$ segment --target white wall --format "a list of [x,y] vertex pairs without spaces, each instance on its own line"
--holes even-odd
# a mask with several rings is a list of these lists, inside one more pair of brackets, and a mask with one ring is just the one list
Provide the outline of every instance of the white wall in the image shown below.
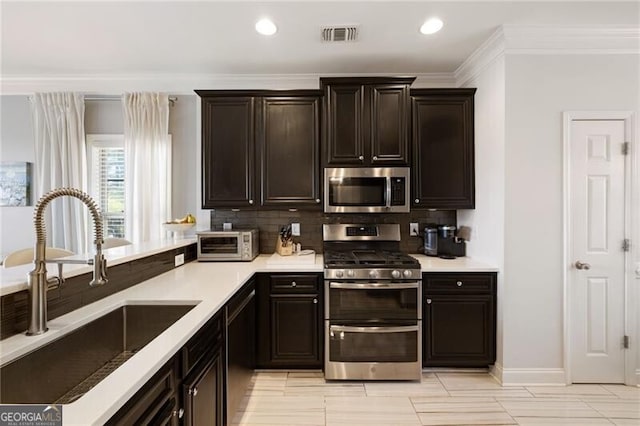
[[[34,136],[31,121],[30,103],[26,96],[0,96],[0,161],[35,162]],[[12,251],[32,246],[34,242],[32,218],[33,214],[33,206],[29,207],[0,207],[0,259]],[[32,189],[32,203],[36,202],[34,198]]]
[[[472,79],[466,82],[463,86],[477,88],[474,100],[475,150],[475,183],[476,205],[474,210],[458,210],[457,215],[458,226],[464,225],[471,227],[471,237],[467,245],[467,255],[497,267],[501,272],[503,268],[504,248],[504,161],[505,125],[504,121],[505,111],[505,67],[504,56],[499,56]],[[497,364],[502,365],[502,316],[505,287],[503,274],[499,273],[498,279]]]
[[[195,94],[180,96],[170,110],[169,131],[172,135],[173,151],[173,159],[172,214],[174,218],[197,212],[196,194],[194,190],[196,173],[200,166],[196,151],[197,138],[196,107],[199,98]],[[0,161],[22,161],[35,162],[34,139],[28,95],[17,96],[1,95],[0,100],[0,117],[2,125],[0,144]],[[32,222],[33,207],[0,207],[0,258],[15,250],[32,246],[34,242],[34,234]],[[123,134],[123,120],[121,104],[118,100],[105,100],[103,101],[86,101],[85,106],[85,133],[90,134]]]
[[562,183],[563,169],[562,146],[562,112],[570,110],[639,110],[638,55],[528,55],[506,54],[506,75],[505,213],[504,274],[506,291],[503,296],[503,366],[505,370],[532,369],[561,371],[563,367],[563,302]]

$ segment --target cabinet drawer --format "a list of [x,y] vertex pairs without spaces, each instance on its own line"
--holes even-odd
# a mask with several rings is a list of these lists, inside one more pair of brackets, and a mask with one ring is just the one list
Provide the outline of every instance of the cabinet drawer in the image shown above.
[[298,274],[294,275],[270,275],[270,288],[272,293],[317,293],[319,290],[319,280],[317,275],[303,275]]
[[495,291],[495,274],[491,273],[474,273],[460,274],[456,273],[454,274],[423,274],[423,289],[428,293],[435,291],[439,291],[472,293],[489,293]]

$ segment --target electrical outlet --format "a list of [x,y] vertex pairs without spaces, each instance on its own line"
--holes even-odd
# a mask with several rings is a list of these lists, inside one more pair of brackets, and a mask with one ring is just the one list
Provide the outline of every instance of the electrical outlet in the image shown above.
[[184,264],[185,263],[184,258],[184,253],[175,256],[175,267],[177,267]]
[[291,228],[292,236],[300,236],[300,223],[291,223]]
[[419,224],[417,223],[410,223],[410,236],[419,236]]
[[223,225],[223,229],[224,231],[231,230],[232,230],[232,223],[228,222],[224,222]]

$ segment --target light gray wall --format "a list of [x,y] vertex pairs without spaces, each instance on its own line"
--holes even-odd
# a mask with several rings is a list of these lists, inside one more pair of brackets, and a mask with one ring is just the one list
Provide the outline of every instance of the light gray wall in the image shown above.
[[[169,131],[172,135],[173,149],[173,160],[172,213],[173,217],[181,217],[189,213],[195,214],[197,209],[195,183],[197,170],[200,166],[196,148],[198,127],[196,115],[196,106],[199,98],[195,95],[181,95],[170,109]],[[34,137],[28,96],[15,96],[1,95],[0,100],[0,116],[1,122],[0,161],[35,161]],[[32,222],[33,207],[0,207],[0,257],[13,251],[32,246],[34,241],[34,234]],[[85,133],[90,134],[123,134],[123,119],[121,103],[117,100],[102,100],[100,101],[87,101],[85,109]]]
[[[638,55],[525,55],[513,54],[506,57],[505,230],[504,265],[505,293],[503,322],[504,332],[503,362],[505,369],[563,369],[563,364],[563,152],[563,111],[578,110],[626,110],[639,111]],[[631,284],[637,286],[638,280],[633,280]]]
[[[35,162],[34,136],[31,118],[30,102],[27,96],[0,96],[0,161]],[[30,247],[34,244],[34,233],[32,221],[33,211],[33,206],[29,207],[0,207],[0,257],[19,249]],[[32,199],[32,204],[36,201]]]

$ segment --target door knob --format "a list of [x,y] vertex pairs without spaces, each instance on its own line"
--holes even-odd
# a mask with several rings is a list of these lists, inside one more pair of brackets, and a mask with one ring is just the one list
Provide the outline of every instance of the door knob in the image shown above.
[[590,264],[579,261],[576,261],[575,264],[576,269],[583,270],[589,270],[590,268]]

